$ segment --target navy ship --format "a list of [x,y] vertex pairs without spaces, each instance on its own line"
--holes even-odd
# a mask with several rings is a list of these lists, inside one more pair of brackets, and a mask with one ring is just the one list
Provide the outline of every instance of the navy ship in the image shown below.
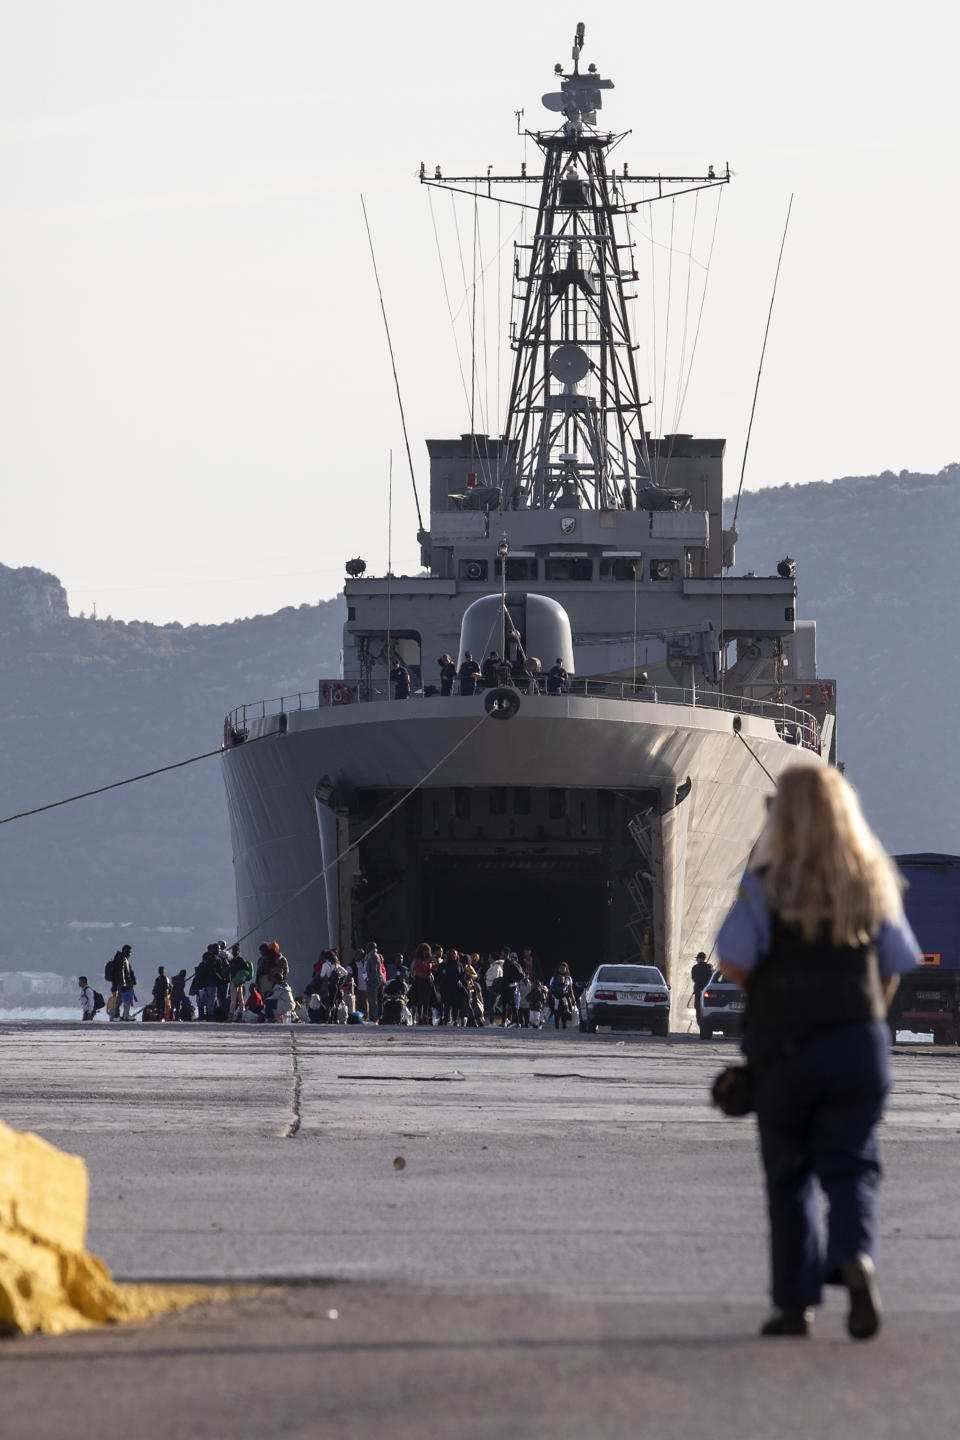
[[[429,521],[420,527],[421,575],[371,577],[360,559],[349,566],[341,674],[319,678],[315,692],[238,705],[225,720],[224,771],[233,842],[239,933],[279,938],[296,972],[305,975],[321,946],[351,949],[373,937],[383,950],[404,952],[423,938],[474,951],[529,944],[549,972],[562,959],[581,977],[600,961],[656,963],[672,985],[672,1024],[688,1029],[689,961],[712,941],[763,821],[765,800],[785,765],[835,762],[835,684],[817,675],[815,624],[798,619],[795,567],[789,557],[771,563],[772,575],[733,576],[736,531],[723,520],[724,439],[647,432],[628,305],[637,280],[628,221],[646,206],[729,183],[729,168],[676,176],[635,173],[611,154],[626,138],[597,124],[610,79],[580,64],[585,34],[579,26],[570,65],[542,100],[557,126],[528,134],[541,159],[540,173],[452,177],[421,167],[420,182],[488,201],[534,194],[526,240],[516,246],[512,381],[503,431],[426,440],[430,466]],[[472,684],[469,655],[487,672]]]

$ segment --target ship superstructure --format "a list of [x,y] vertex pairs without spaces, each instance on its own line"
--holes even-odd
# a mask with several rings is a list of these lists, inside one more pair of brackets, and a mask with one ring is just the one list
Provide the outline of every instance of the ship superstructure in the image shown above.
[[[474,951],[530,944],[549,970],[562,958],[583,975],[600,960],[649,959],[676,979],[686,956],[707,949],[758,831],[772,778],[790,762],[826,763],[835,758],[835,686],[817,677],[814,624],[797,621],[794,565],[785,557],[770,576],[731,577],[736,533],[723,528],[723,439],[649,435],[645,424],[627,302],[637,278],[623,218],[655,198],[728,183],[729,170],[664,178],[607,166],[622,137],[596,127],[608,79],[581,67],[582,25],[568,71],[543,103],[562,118],[557,129],[530,135],[542,154],[542,174],[450,176],[421,169],[421,181],[492,200],[509,187],[540,185],[531,235],[515,251],[519,314],[512,337],[513,374],[504,433],[430,440],[430,517],[420,534],[423,575],[348,578],[342,674],[319,680],[316,693],[238,707],[227,719],[225,770],[233,833],[241,933],[271,920],[289,956],[305,968],[326,943],[346,950],[372,936],[385,948],[407,952],[421,937]],[[514,700],[490,713],[492,690],[441,692],[440,657],[450,655],[459,670],[468,650],[481,662],[496,650],[502,664],[490,681]],[[399,660],[411,676],[410,698],[397,699],[388,675]],[[559,659],[568,677],[558,689],[546,675]],[[674,986],[675,1024],[683,1021],[682,986]]]

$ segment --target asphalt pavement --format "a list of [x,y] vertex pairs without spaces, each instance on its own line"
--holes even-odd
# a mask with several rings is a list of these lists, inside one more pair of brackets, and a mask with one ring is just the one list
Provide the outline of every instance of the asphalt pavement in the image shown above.
[[91,1170],[90,1245],[121,1279],[251,1280],[277,1288],[132,1328],[0,1345],[0,1432],[6,1440],[58,1437],[248,1436],[413,1437],[639,1436],[753,1440],[946,1432],[958,1412],[954,1357],[960,1343],[960,1241],[955,1220],[960,1161],[960,1050],[899,1046],[893,1060],[895,1086],[883,1132],[886,1160],[881,1273],[887,1324],[876,1342],[855,1344],[845,1336],[841,1296],[832,1296],[810,1341],[759,1341],[755,1331],[767,1311],[764,1209],[752,1122],[724,1119],[707,1104],[710,1077],[736,1054],[731,1042],[635,1035],[224,1026],[47,1026],[25,1023],[0,1026],[0,1118],[85,1157]]

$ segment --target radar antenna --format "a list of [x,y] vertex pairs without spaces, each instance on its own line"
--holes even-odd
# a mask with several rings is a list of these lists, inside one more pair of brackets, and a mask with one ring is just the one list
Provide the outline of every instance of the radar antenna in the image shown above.
[[[543,174],[468,176],[419,173],[422,183],[495,200],[494,186],[540,184],[536,226],[528,242],[516,243],[516,274],[522,309],[513,339],[515,362],[499,464],[504,508],[633,508],[638,491],[654,483],[627,307],[637,273],[620,269],[621,246],[615,226],[626,212],[653,201],[729,183],[730,170],[683,176],[631,174],[628,166],[610,176],[606,154],[625,137],[595,129],[604,93],[615,86],[591,64],[580,72],[586,26],[576,26],[569,74],[559,62],[553,69],[560,88],[541,97],[546,109],[564,117],[559,130],[526,132],[543,153]],[[636,184],[647,187],[635,202],[630,192]],[[503,198],[506,203],[526,208],[527,201]]]
[[579,74],[579,58],[584,45],[585,27],[584,21],[577,24],[572,53],[572,58],[574,62],[574,74]]

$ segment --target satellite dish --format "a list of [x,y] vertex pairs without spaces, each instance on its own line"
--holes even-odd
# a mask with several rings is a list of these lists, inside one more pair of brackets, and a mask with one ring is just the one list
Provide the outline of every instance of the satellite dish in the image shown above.
[[589,356],[578,346],[568,343],[555,350],[549,361],[550,370],[554,377],[563,383],[574,384],[584,379],[590,368]]
[[542,96],[542,104],[549,110],[559,112],[563,111],[568,102],[566,96],[560,92],[551,92]]

